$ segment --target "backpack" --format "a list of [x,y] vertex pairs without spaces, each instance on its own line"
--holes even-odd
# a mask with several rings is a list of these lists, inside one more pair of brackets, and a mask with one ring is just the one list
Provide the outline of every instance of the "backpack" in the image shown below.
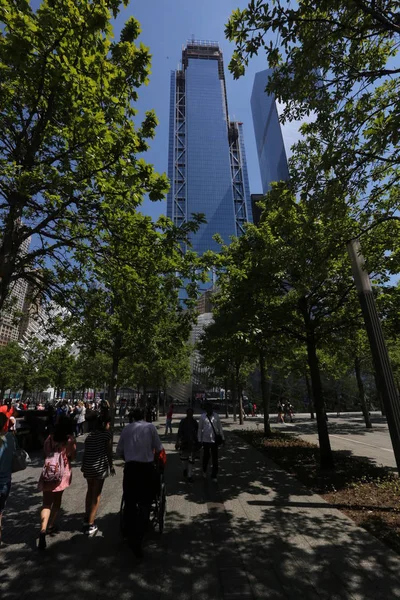
[[54,446],[51,452],[45,459],[44,465],[42,471],[42,481],[49,483],[58,483],[62,481],[64,475],[65,469],[65,465],[63,451],[58,449],[57,446]]

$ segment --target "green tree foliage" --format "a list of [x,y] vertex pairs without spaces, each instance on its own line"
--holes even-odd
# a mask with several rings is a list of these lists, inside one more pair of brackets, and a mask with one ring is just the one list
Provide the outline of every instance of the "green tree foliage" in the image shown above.
[[[152,201],[162,198],[168,186],[166,176],[159,176],[139,155],[147,149],[147,139],[153,137],[157,119],[152,111],[147,112],[141,125],[136,127],[133,120],[139,87],[147,82],[150,71],[149,49],[135,42],[141,31],[138,23],[132,16],[122,30],[119,41],[113,39],[111,18],[117,16],[123,3],[118,0],[43,0],[35,12],[27,1],[3,0],[0,6],[0,219],[2,232],[0,242],[0,309],[13,282],[23,277],[48,291],[80,275],[78,266],[81,255],[91,250],[98,263],[102,263],[104,256],[98,241],[104,231],[117,235],[121,234],[120,223],[133,214],[146,193]],[[31,237],[35,242],[27,254],[21,250]]]
[[[396,58],[398,52],[400,32],[397,3],[390,0],[372,3],[361,0],[301,0],[295,4],[281,0],[274,2],[252,0],[244,10],[237,9],[233,12],[226,30],[227,37],[237,45],[230,66],[235,77],[242,76],[251,57],[260,52],[265,52],[269,65],[274,71],[266,87],[285,105],[283,120],[300,119],[313,114],[314,122],[303,125],[304,138],[297,146],[308,159],[298,175],[302,195],[313,195],[320,190],[325,190],[320,197],[329,207],[331,200],[337,197],[351,205],[355,216],[365,228],[389,219],[397,221],[399,204],[399,148],[400,114],[398,108],[398,99],[400,91],[399,68]],[[398,268],[398,251],[396,245],[394,258]],[[296,178],[296,168],[291,174]]]
[[[133,365],[142,365],[142,387],[161,366],[176,355],[180,357],[180,350],[189,337],[194,317],[193,306],[196,299],[199,262],[191,251],[182,252],[181,245],[188,242],[187,236],[197,228],[202,218],[196,217],[181,228],[177,228],[164,216],[156,223],[140,213],[135,213],[120,223],[120,235],[104,234],[100,242],[105,259],[100,266],[89,254],[82,258],[86,279],[81,278],[69,291],[68,299],[69,315],[65,320],[68,327],[70,339],[78,344],[80,352],[92,355],[101,352],[110,357],[111,365],[108,379],[110,405],[114,406],[119,382],[119,370],[122,359],[126,359]],[[179,291],[185,288],[187,295],[185,305],[179,301]]]
[[82,352],[77,356],[76,363],[76,369],[74,385],[75,389],[83,391],[90,388],[97,390],[103,389],[108,380],[110,371],[110,359],[105,352],[98,352],[92,355],[86,352]]
[[298,199],[290,185],[282,183],[275,185],[265,199],[260,227],[249,225],[245,235],[223,248],[219,258],[220,268],[220,284],[225,306],[236,306],[236,316],[233,320],[234,332],[248,341],[250,348],[259,354],[262,349],[265,359],[270,361],[270,366],[295,356],[300,347],[306,350],[318,427],[322,468],[332,467],[332,458],[326,422],[319,353],[346,331],[347,327],[353,322],[354,314],[348,311],[348,302],[354,286],[344,242],[354,222],[342,212],[332,216],[329,222],[322,218],[315,205],[311,202]]
[[71,382],[73,381],[76,365],[76,360],[71,352],[71,348],[69,344],[65,344],[50,351],[45,361],[45,368],[49,374],[50,383],[55,388],[56,396],[58,398],[63,391],[71,389]]
[[254,366],[254,349],[251,345],[248,334],[241,326],[237,309],[237,305],[223,297],[220,292],[214,300],[214,308],[213,313],[214,321],[206,327],[198,343],[198,349],[202,359],[203,366],[207,368],[212,376],[220,380],[226,391],[230,388],[233,407],[233,416],[236,421],[236,411],[239,406],[239,418],[241,425],[243,421],[242,393],[249,375]]
[[32,336],[23,346],[23,363],[22,374],[20,384],[22,388],[22,400],[26,397],[28,393],[33,393],[34,390],[43,391],[50,383],[52,377],[47,367],[48,349],[46,345]]

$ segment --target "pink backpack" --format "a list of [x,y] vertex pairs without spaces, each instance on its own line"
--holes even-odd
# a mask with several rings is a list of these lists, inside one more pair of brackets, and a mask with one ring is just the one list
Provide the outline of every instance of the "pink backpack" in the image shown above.
[[41,477],[44,482],[51,483],[61,482],[63,478],[65,470],[65,456],[64,458],[65,449],[54,444],[52,439],[51,442],[51,451],[45,459],[44,465],[42,471],[42,477]]

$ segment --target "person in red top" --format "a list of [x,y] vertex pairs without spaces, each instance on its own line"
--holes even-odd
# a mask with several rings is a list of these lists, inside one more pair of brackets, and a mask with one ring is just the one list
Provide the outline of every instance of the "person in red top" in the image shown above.
[[4,413],[6,415],[7,419],[7,423],[4,430],[7,432],[9,429],[9,424],[10,417],[15,416],[15,410],[13,406],[10,406],[10,408],[7,404],[3,404],[5,405],[0,406],[0,413]]
[[172,420],[174,408],[174,406],[175,405],[171,404],[168,410],[166,417],[166,424],[165,435],[167,435],[169,430],[172,435]]

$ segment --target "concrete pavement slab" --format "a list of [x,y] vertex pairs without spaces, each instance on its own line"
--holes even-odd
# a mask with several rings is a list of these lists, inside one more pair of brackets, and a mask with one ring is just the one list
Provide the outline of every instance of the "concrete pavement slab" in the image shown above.
[[118,465],[116,477],[105,482],[98,519],[99,535],[90,539],[81,534],[81,529],[86,484],[79,469],[79,460],[83,447],[83,439],[79,438],[79,454],[73,476],[73,484],[64,494],[60,534],[50,537],[47,551],[41,554],[34,548],[38,532],[41,497],[36,488],[42,462],[38,455],[27,470],[16,474],[5,518],[4,533],[5,548],[0,550],[0,600],[28,600],[46,597],[57,600],[67,593],[77,600],[135,599],[141,600],[199,600],[332,599],[400,598],[400,557],[356,525],[348,518],[270,462],[265,456],[230,433],[226,447],[221,453],[221,466],[218,484],[201,480],[197,464],[194,484],[183,481],[179,458],[173,447],[173,439],[167,442],[168,461],[166,475],[168,494],[168,510],[164,535],[153,533],[147,537],[145,562],[138,563],[122,540],[119,531],[119,512],[122,484],[122,468]]

